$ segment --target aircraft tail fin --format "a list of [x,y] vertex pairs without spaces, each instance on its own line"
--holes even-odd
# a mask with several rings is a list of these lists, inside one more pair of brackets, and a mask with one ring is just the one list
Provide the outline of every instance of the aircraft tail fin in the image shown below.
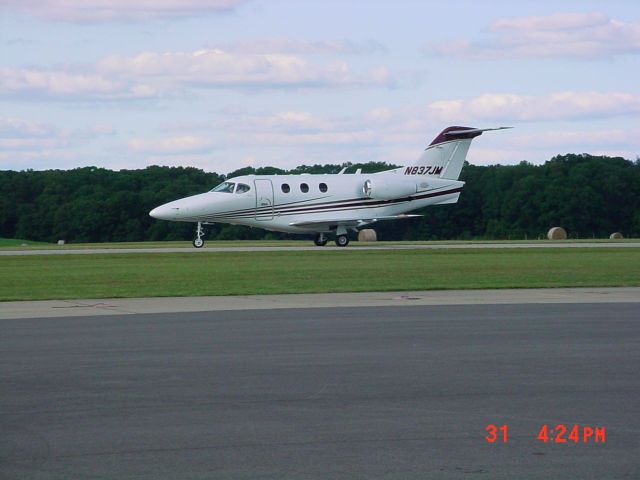
[[423,174],[430,175],[445,179],[458,180],[471,143],[472,139],[480,135],[485,131],[506,129],[512,127],[504,127],[480,129],[471,127],[451,126],[446,128],[436,137],[412,166],[407,168],[411,168],[411,174],[415,168],[417,174]]

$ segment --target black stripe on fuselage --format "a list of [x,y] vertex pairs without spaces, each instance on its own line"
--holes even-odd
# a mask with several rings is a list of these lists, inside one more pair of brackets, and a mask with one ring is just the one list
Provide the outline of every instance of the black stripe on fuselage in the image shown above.
[[375,208],[390,205],[457,193],[462,192],[462,187],[449,190],[436,192],[432,191],[428,193],[395,199],[385,200],[377,200],[373,199],[364,201],[361,198],[322,203],[314,206],[302,207],[288,207],[284,209],[278,209],[278,206],[274,207],[264,207],[260,209],[249,210],[245,210],[246,213],[223,213],[184,218],[185,221],[192,220],[205,219],[213,221],[214,219],[229,220],[236,218],[250,218],[261,215],[288,216],[299,214],[324,213],[335,211],[342,211],[346,209],[351,209],[358,210]]
[[[268,212],[273,209],[278,209],[280,213],[289,212],[303,212],[311,210],[320,209],[340,208],[352,205],[363,205],[365,204],[378,205],[386,203],[396,203],[399,201],[408,201],[421,198],[428,198],[423,196],[408,196],[403,199],[383,200],[357,198],[346,200],[337,200],[329,202],[320,202],[316,204],[300,205],[293,205],[295,204],[304,203],[315,200],[315,199],[276,205],[272,207],[264,207],[222,212],[215,215],[218,216],[235,216],[249,213],[253,214],[263,212]],[[431,194],[425,194],[429,196],[440,194],[434,191],[445,187],[438,187],[440,188],[430,190]]]

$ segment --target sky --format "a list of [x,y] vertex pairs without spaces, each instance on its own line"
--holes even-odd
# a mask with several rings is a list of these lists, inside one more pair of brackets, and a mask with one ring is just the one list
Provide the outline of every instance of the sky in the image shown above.
[[383,161],[400,165],[412,164],[440,130],[451,125],[485,128],[511,125],[514,129],[486,133],[474,141],[467,159],[475,165],[543,163],[558,154],[575,153],[620,156],[633,160],[640,156],[640,4],[636,1],[431,1],[141,0],[0,0],[0,170],[61,169],[95,166],[117,170],[145,168],[150,165],[189,166],[223,174],[247,166],[274,166],[286,169],[305,164]]

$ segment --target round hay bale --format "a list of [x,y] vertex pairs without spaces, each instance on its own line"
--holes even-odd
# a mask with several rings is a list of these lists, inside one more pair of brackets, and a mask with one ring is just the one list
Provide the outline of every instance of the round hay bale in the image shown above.
[[564,228],[560,227],[552,227],[548,232],[546,237],[550,240],[564,240],[567,238],[567,234]]
[[375,230],[373,229],[363,229],[359,231],[358,236],[358,241],[367,242],[373,242],[377,241],[377,235]]
[[609,238],[612,239],[622,239],[624,238],[621,232],[615,232],[611,234]]

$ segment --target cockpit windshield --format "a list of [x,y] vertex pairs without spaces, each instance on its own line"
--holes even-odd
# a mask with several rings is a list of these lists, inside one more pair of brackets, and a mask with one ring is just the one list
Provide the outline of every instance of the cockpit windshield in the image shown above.
[[235,183],[231,182],[223,182],[211,190],[211,192],[233,193],[235,187]]

